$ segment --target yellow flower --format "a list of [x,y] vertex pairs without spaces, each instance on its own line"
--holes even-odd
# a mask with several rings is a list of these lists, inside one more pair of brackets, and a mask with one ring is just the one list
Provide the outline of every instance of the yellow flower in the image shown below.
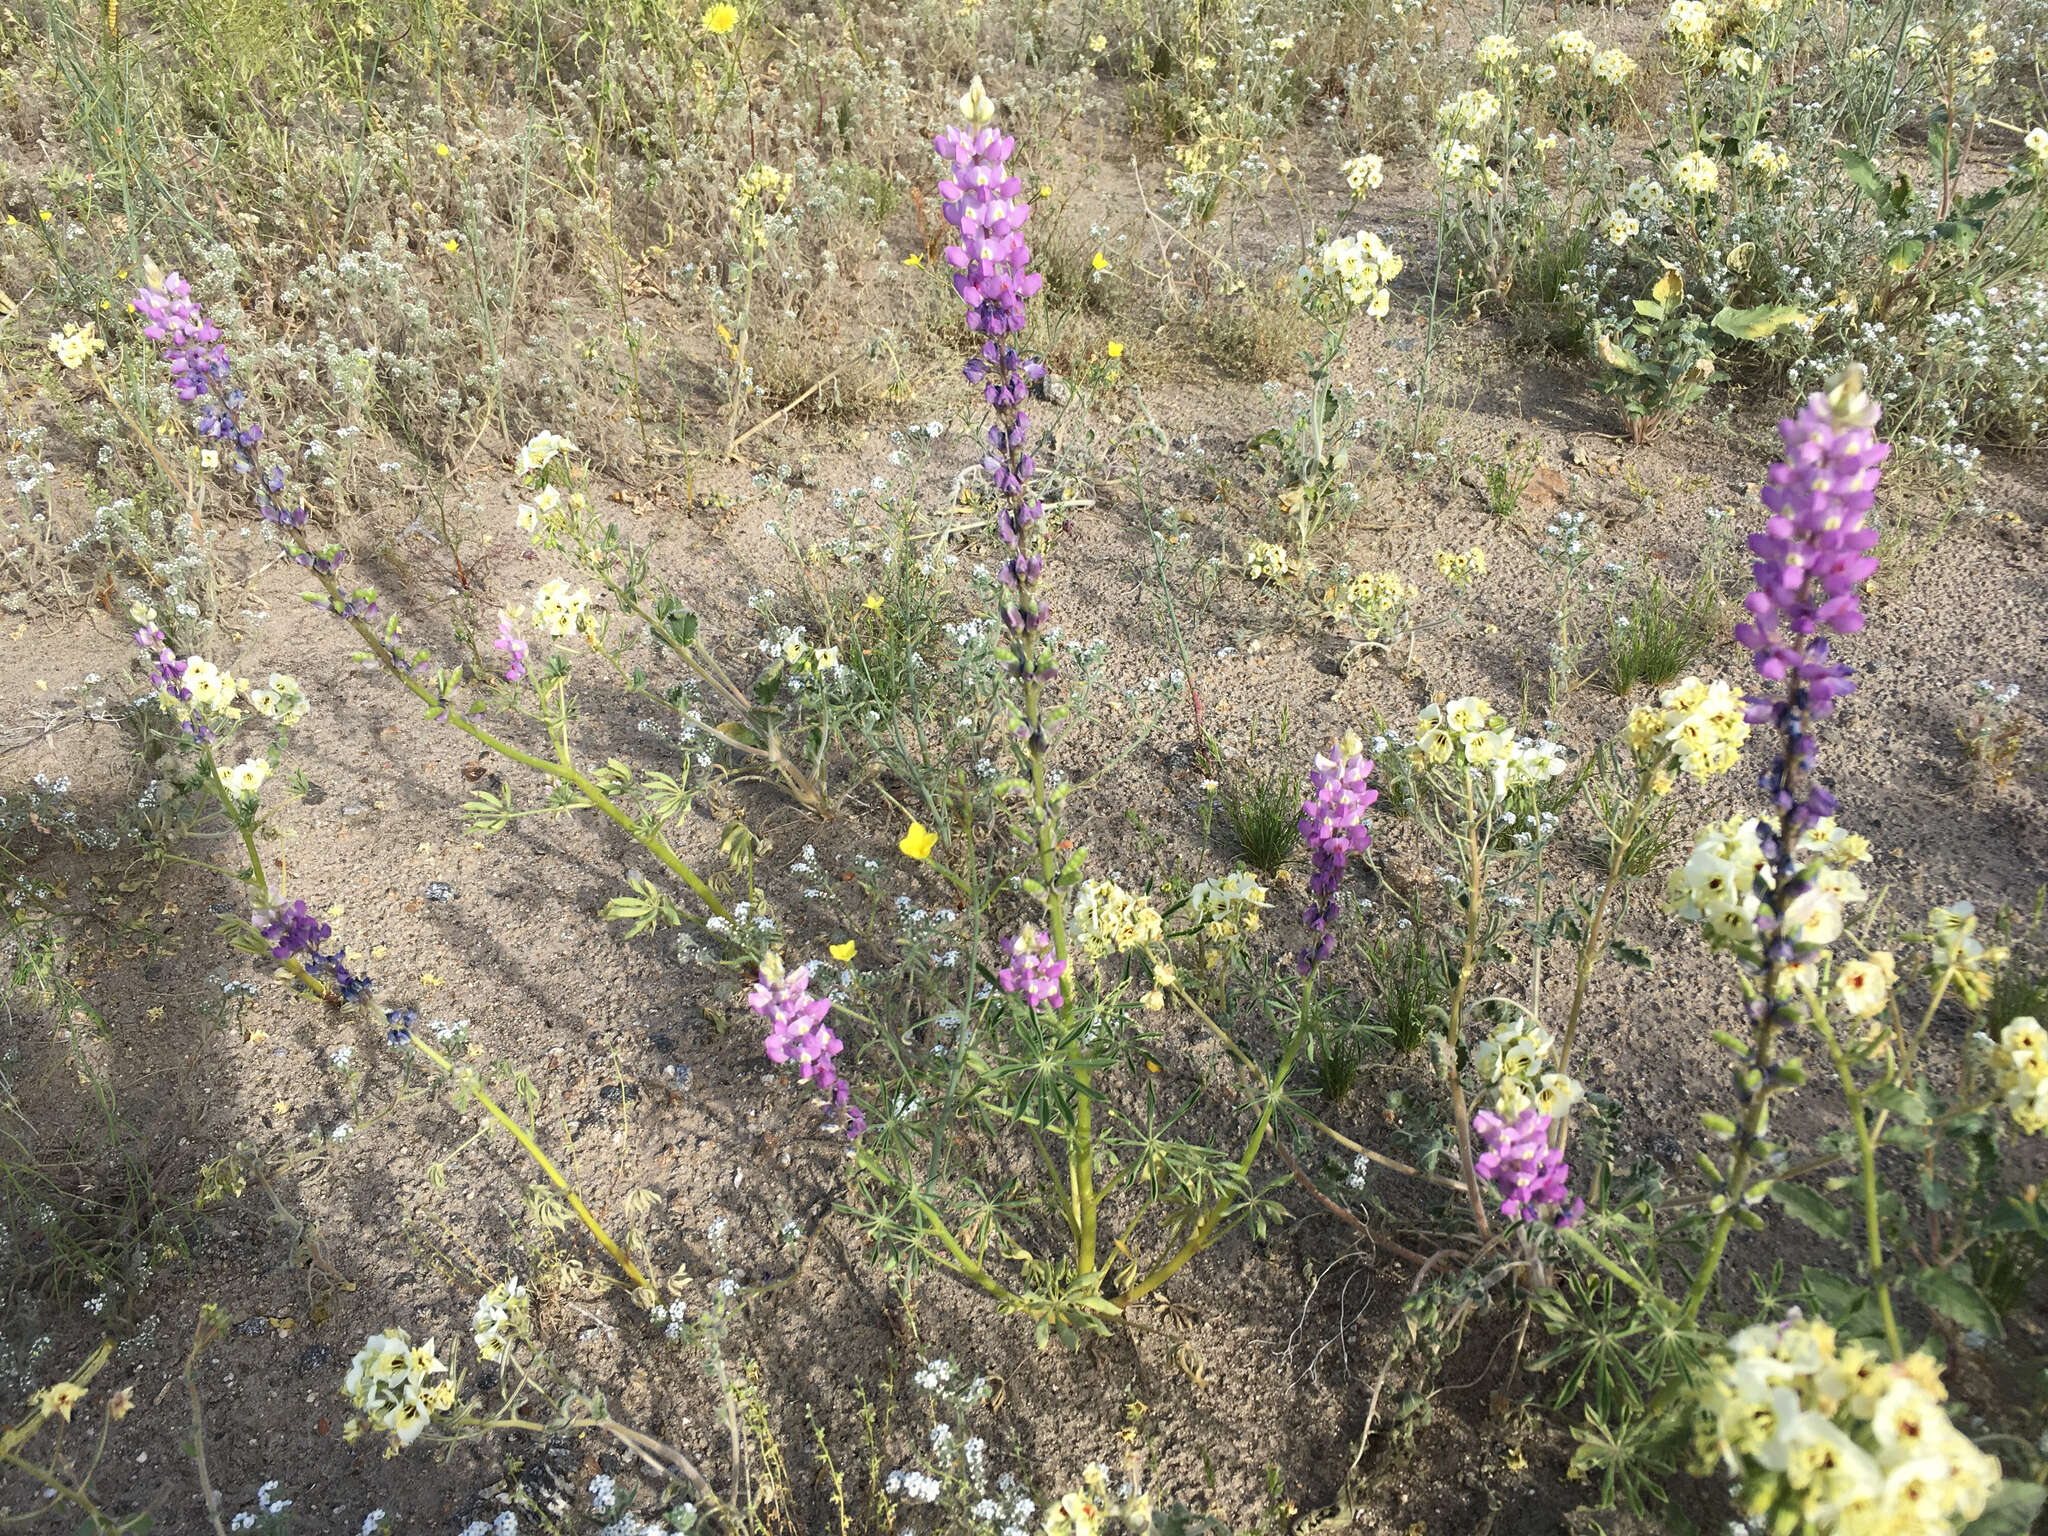
[[862,606],[872,611],[879,612],[884,606],[883,600],[879,594],[871,591],[863,600]]
[[701,24],[709,32],[721,36],[731,32],[739,20],[739,13],[734,5],[727,3],[716,3],[707,8],[701,18]]
[[135,1399],[132,1387],[124,1386],[116,1391],[109,1403],[109,1416],[116,1421],[124,1418],[133,1408]]
[[1119,341],[1110,341],[1105,348],[1109,359],[1120,359],[1124,352],[1124,345]]
[[842,963],[850,962],[855,958],[857,950],[856,942],[851,939],[842,943],[830,946],[828,952],[833,959]]
[[914,268],[922,268],[925,263],[925,257],[920,253],[915,253],[903,260],[903,265]]
[[938,840],[937,835],[924,827],[921,822],[913,821],[899,844],[899,849],[905,856],[920,862],[928,860]]
[[435,155],[440,158],[448,158],[452,152],[450,146],[444,142],[436,144]]
[[454,238],[450,238],[443,242],[443,247],[445,251],[452,254],[459,250],[459,241]]
[[70,1422],[73,1408],[86,1396],[86,1388],[70,1381],[63,1381],[54,1384],[38,1395],[34,1402],[44,1417],[54,1414],[61,1415],[66,1422]]
[[1091,50],[1098,53],[1106,51],[1109,43],[1106,35],[1098,33],[1089,38],[1089,46]]
[[1099,272],[1105,271],[1109,266],[1109,261],[1102,251],[1098,249],[1091,258],[1091,266],[1094,271]]

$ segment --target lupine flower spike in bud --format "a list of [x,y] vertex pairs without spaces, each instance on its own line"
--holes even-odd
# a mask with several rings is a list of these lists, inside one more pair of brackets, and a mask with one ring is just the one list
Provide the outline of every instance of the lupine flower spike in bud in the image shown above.
[[1305,976],[1335,953],[1336,937],[1331,927],[1336,911],[1335,900],[1349,855],[1367,850],[1372,836],[1366,824],[1366,812],[1376,801],[1379,793],[1365,784],[1375,764],[1363,755],[1363,744],[1355,733],[1349,734],[1327,754],[1318,754],[1310,774],[1309,793],[1302,803],[1298,826],[1311,858],[1310,904],[1303,913],[1303,921],[1316,937],[1296,955],[1297,970]]

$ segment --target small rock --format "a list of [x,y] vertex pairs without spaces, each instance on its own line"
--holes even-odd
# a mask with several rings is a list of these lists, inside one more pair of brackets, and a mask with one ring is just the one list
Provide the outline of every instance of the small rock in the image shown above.
[[268,1316],[258,1315],[247,1319],[237,1325],[234,1330],[237,1335],[248,1337],[262,1336],[271,1333],[274,1325]]
[[1683,1159],[1684,1151],[1682,1144],[1672,1135],[1659,1131],[1650,1137],[1650,1151],[1659,1161],[1668,1165],[1674,1165]]
[[329,1346],[322,1344],[314,1344],[305,1349],[298,1357],[295,1368],[298,1375],[303,1375],[328,1367],[332,1360],[332,1351]]
[[362,803],[351,803],[344,805],[341,809],[341,816],[346,817],[359,816],[368,813],[369,805]]
[[677,1090],[686,1090],[691,1082],[693,1068],[679,1063],[671,1063],[663,1067],[661,1076]]
[[650,1036],[650,1043],[656,1051],[664,1055],[672,1053],[676,1047],[672,1036],[665,1033],[657,1032]]
[[436,880],[427,883],[424,888],[424,894],[427,900],[435,902],[448,902],[457,898],[456,888],[449,882]]
[[600,1087],[599,1094],[601,1101],[608,1103],[632,1103],[638,1101],[639,1093],[637,1085],[629,1083],[624,1084],[614,1083]]

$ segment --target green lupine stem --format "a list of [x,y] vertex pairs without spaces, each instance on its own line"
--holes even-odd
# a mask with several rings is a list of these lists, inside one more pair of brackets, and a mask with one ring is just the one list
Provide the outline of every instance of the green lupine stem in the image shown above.
[[[1271,1082],[1258,1123],[1237,1166],[1236,1186],[1247,1186],[1251,1168],[1271,1127],[1274,1114],[1284,1098],[1284,1086],[1310,1030],[1312,1014],[1311,1000],[1313,980],[1304,986],[1300,1016]],[[1188,1239],[1177,1252],[1114,1301],[1119,1308],[1126,1309],[1171,1280],[1187,1262],[1209,1245],[1233,1202],[1233,1194],[1227,1191],[1205,1212]]]
[[1472,773],[1464,776],[1464,823],[1468,876],[1464,946],[1450,1007],[1447,1028],[1447,1075],[1466,1191],[1476,1228],[1483,1239],[1491,1234],[1481,1195],[1481,1182],[1475,1173],[1469,1109],[1464,1094],[1458,1061],[1462,1016],[1466,996],[1477,966],[1486,864],[1486,842],[1479,836],[1472,795]]
[[563,1194],[580,1220],[638,1289],[653,1289],[646,1276],[612,1237],[528,1131],[518,1124],[483,1088],[473,1072],[458,1072],[446,1056],[413,1034],[410,1044],[441,1071],[456,1078],[463,1089],[477,1100],[493,1118],[509,1132],[555,1187]]
[[1813,1024],[1827,1046],[1831,1062],[1840,1082],[1857,1142],[1864,1221],[1866,1229],[1866,1259],[1872,1288],[1876,1295],[1892,1359],[1902,1359],[1905,1354],[1886,1279],[1879,1206],[1875,1138],[1865,1111],[1865,1096],[1854,1080],[1853,1067],[1822,1010],[1815,1010]]
[[[508,743],[456,711],[455,701],[438,696],[418,681],[384,641],[359,617],[348,620],[380,666],[424,703],[465,734],[505,758],[547,776],[570,784],[592,805],[628,833],[689,888],[713,915],[730,918],[729,910],[659,834],[643,833],[634,820],[569,760],[565,741],[560,748],[560,760],[551,762]],[[340,601],[339,587],[330,575],[320,577],[331,598]]]
[[[256,843],[254,822],[240,814],[220,778],[216,761],[209,747],[202,753],[201,770],[213,792],[236,827],[245,849],[250,872],[242,881],[256,891],[257,899],[252,905],[261,908],[274,908],[278,901],[269,884]],[[308,973],[300,957],[293,955],[280,963],[303,987],[325,1002],[338,1004],[341,1000],[340,993],[326,982]],[[244,919],[246,926],[260,938],[260,930]]]

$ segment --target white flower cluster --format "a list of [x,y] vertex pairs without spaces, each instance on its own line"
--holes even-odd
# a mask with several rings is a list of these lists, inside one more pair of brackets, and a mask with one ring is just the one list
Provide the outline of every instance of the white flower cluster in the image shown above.
[[517,1341],[526,1334],[530,1319],[530,1296],[517,1277],[512,1277],[488,1290],[478,1301],[472,1317],[472,1337],[480,1358],[494,1362],[506,1358]]
[[[1703,828],[1685,865],[1669,876],[1667,905],[1675,915],[1700,924],[1710,944],[1740,953],[1752,952],[1757,943],[1755,920],[1762,906],[1757,884],[1767,876],[1757,819],[1732,818]],[[1834,942],[1843,930],[1845,908],[1868,899],[1862,882],[1849,866],[1870,861],[1868,840],[1842,830],[1832,818],[1824,818],[1801,836],[1793,851],[1810,878],[1809,888],[1794,900],[1786,915],[1793,936],[1803,951],[1817,951]],[[1797,969],[1797,979],[1806,984],[1814,978],[1811,960]]]
[[1515,735],[1505,717],[1495,713],[1489,701],[1473,695],[1427,706],[1418,717],[1417,736],[1409,748],[1410,763],[1417,768],[1432,764],[1450,764],[1490,777],[1496,799],[1518,789],[1541,787],[1567,772],[1562,748],[1546,739]]
[[2048,1134],[2048,1032],[2032,1017],[2019,1017],[2006,1024],[1990,1053],[1996,1084],[2015,1126],[2028,1135]]
[[1220,878],[1205,879],[1194,886],[1190,894],[1189,909],[1191,919],[1209,939],[1222,940],[1258,930],[1261,920],[1259,911],[1267,905],[1267,890],[1250,871],[1239,871]]
[[1531,1107],[1555,1118],[1585,1097],[1583,1085],[1562,1072],[1542,1071],[1556,1042],[1552,1032],[1528,1018],[1517,1018],[1503,1025],[1472,1049],[1471,1063],[1481,1085],[1493,1091],[1495,1112],[1509,1120]]
[[1741,1498],[1749,1514],[1773,1531],[1821,1536],[1949,1536],[1981,1515],[2000,1480],[2000,1464],[1965,1437],[1947,1416],[1939,1363],[1922,1352],[1890,1364],[1865,1345],[1839,1341],[1833,1327],[1794,1312],[1781,1323],[1752,1326],[1732,1337],[1698,1395],[1695,1444],[1702,1466],[1720,1465],[1741,1480]]
[[534,595],[534,619],[549,636],[559,639],[571,637],[585,627],[591,598],[587,590],[579,588],[571,590],[564,579],[557,578],[542,584]]
[[291,675],[273,672],[266,685],[247,689],[246,695],[250,704],[258,714],[282,727],[289,728],[297,726],[309,711],[309,702],[299,683]]
[[577,451],[577,446],[570,438],[551,432],[543,431],[532,438],[521,449],[516,462],[516,473],[522,478],[545,468],[559,457]]
[[1437,124],[1460,136],[1477,137],[1501,116],[1501,103],[1491,90],[1481,87],[1466,90],[1439,105],[1436,115]]
[[1285,547],[1277,544],[1254,541],[1247,544],[1245,551],[1245,573],[1249,579],[1279,582],[1292,572],[1295,567]]
[[1335,280],[1349,305],[1363,308],[1370,317],[1379,318],[1389,313],[1390,295],[1386,285],[1399,275],[1404,263],[1375,232],[1362,231],[1328,241],[1320,253],[1320,265],[1323,276]]
[[1355,195],[1361,195],[1369,190],[1378,190],[1384,183],[1384,160],[1379,154],[1363,153],[1344,163],[1342,169],[1348,184]]
[[[1638,707],[1631,715],[1626,733],[1631,747],[1644,760],[1673,761],[1680,770],[1701,781],[1733,769],[1750,734],[1744,701],[1724,680],[1707,683],[1693,676],[1661,694],[1660,708]],[[1663,774],[1658,787],[1660,793],[1669,788],[1669,774]]]
[[433,1339],[414,1347],[404,1329],[394,1329],[372,1335],[353,1359],[344,1382],[344,1391],[374,1427],[389,1430],[400,1445],[410,1445],[422,1433],[434,1413],[453,1409],[457,1389],[446,1364],[437,1357]]
[[1112,881],[1091,878],[1080,887],[1071,913],[1074,934],[1088,958],[1101,958],[1113,950],[1118,953],[1159,942],[1164,934],[1159,913],[1152,907],[1149,897],[1131,894]]

